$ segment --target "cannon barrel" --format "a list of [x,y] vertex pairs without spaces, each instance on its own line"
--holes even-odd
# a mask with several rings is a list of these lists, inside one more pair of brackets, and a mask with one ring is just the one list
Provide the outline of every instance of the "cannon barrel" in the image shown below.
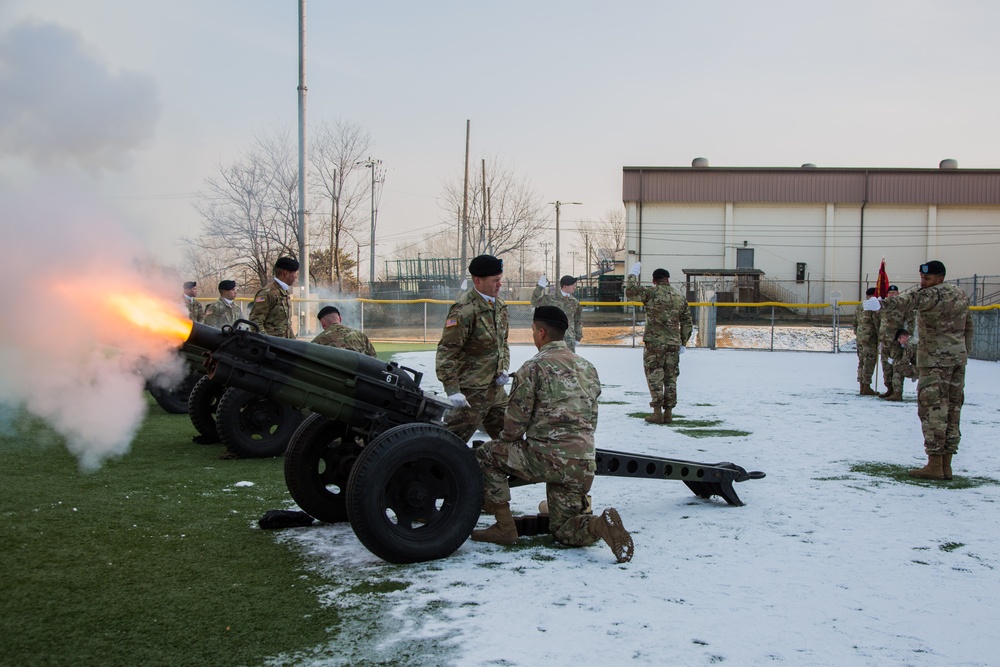
[[209,377],[225,386],[241,388],[260,396],[270,398],[298,409],[308,409],[351,427],[379,432],[393,426],[417,422],[440,424],[450,404],[420,389],[421,373],[348,350],[266,335],[241,326],[242,320],[233,327],[227,326],[220,329],[196,322],[181,350],[190,358],[201,358]]

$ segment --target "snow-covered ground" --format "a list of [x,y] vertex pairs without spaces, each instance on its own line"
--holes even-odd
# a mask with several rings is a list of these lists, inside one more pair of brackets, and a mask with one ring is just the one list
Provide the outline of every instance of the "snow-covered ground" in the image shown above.
[[[351,618],[334,643],[276,659],[300,664],[333,665],[394,661],[398,664],[501,665],[776,665],[1000,665],[997,602],[1000,592],[1000,489],[995,483],[963,489],[899,482],[850,470],[853,463],[878,462],[917,467],[925,461],[912,383],[907,381],[902,404],[857,395],[855,354],[691,350],[681,358],[677,415],[690,419],[721,421],[715,428],[750,432],[744,437],[691,437],[676,426],[648,424],[628,414],[649,409],[639,349],[580,348],[597,367],[604,387],[597,441],[599,447],[706,462],[730,461],[768,476],[735,485],[745,507],[698,499],[680,482],[597,477],[593,489],[594,509],[617,506],[635,541],[635,559],[619,566],[604,543],[581,549],[560,548],[547,536],[523,539],[514,549],[468,541],[449,559],[408,566],[387,565],[362,547],[347,524],[283,531],[280,539],[306,551],[317,568],[336,570],[350,585],[323,593],[324,599]],[[1000,364],[974,361],[969,364],[961,451],[954,459],[955,476],[999,478],[1000,457],[996,436],[1000,418]],[[535,513],[544,489],[532,485],[513,489],[515,513]],[[433,352],[399,354],[401,364],[426,371],[425,386],[434,389]],[[512,347],[513,369],[535,352],[533,347]],[[387,582],[400,582],[388,593],[363,592]]]

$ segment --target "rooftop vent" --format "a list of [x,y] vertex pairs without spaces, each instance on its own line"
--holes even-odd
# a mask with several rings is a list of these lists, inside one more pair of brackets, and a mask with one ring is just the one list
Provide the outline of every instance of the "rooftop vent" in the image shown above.
[[801,165],[802,170],[803,169],[814,169],[818,167],[815,163],[805,163]]
[[941,169],[958,169],[958,161],[954,159],[945,159],[940,162],[939,167]]
[[692,162],[692,167],[699,168],[706,168],[710,166],[709,160],[704,157],[696,157]]

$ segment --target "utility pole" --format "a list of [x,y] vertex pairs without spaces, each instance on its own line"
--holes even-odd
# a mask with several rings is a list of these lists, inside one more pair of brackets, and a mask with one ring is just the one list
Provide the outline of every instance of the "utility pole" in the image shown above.
[[461,238],[461,268],[463,281],[465,278],[468,264],[467,259],[468,225],[468,193],[469,171],[470,138],[471,126],[471,121],[467,118],[466,148],[465,151],[465,166],[464,179],[463,200],[461,218],[462,227]]
[[562,205],[582,205],[582,202],[562,202],[558,201],[553,202],[549,202],[555,206],[556,217],[555,238],[555,272],[554,277],[557,281],[561,277],[560,272],[560,209]]
[[306,70],[305,63],[306,41],[306,21],[305,0],[299,0],[299,81],[297,89],[298,95],[298,213],[299,252],[302,280],[302,290],[304,307],[301,311],[300,328],[306,333],[310,332],[311,322],[309,303],[310,293],[310,261],[308,212],[307,201],[308,197],[305,165],[306,159]]
[[376,183],[381,182],[378,178],[378,166],[381,165],[381,160],[374,160],[370,157],[365,160],[357,162],[356,164],[364,164],[367,168],[371,169],[371,208],[370,241],[370,264],[369,271],[370,275],[369,286],[369,296],[372,296],[375,274],[375,243],[376,221]]
[[549,243],[543,243],[544,256],[543,269],[543,274],[549,276],[548,265],[548,257]]

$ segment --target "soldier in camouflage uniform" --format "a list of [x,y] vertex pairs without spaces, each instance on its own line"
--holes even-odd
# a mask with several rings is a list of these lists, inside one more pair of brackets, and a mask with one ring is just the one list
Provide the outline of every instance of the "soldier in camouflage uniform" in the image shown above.
[[449,310],[436,353],[436,374],[453,406],[446,416],[445,427],[467,442],[481,424],[491,438],[497,437],[503,427],[503,414],[508,399],[504,386],[509,380],[508,314],[506,304],[498,295],[502,286],[503,261],[490,255],[479,255],[468,264],[474,287],[459,297]]
[[951,462],[960,442],[960,418],[964,397],[965,371],[973,333],[973,324],[969,312],[969,300],[966,294],[956,286],[944,283],[945,265],[935,259],[920,266],[920,289],[883,302],[886,312],[916,313],[920,353],[917,359],[918,385],[918,413],[921,423],[928,462],[923,468],[908,471],[911,476],[926,479],[947,480],[952,478]]
[[[879,311],[872,309],[872,304],[869,300],[875,297],[876,288],[868,288],[866,292],[866,300],[858,304],[855,311],[854,326],[858,364],[857,378],[860,386],[860,395],[879,395],[871,386],[872,378],[878,359],[879,327],[881,321]],[[864,307],[868,301],[868,307]]]
[[339,310],[332,306],[326,306],[317,313],[317,317],[324,330],[310,342],[317,344],[330,346],[354,351],[372,357],[376,357],[376,351],[369,339],[364,333],[350,328],[342,324],[342,318]]
[[[904,379],[907,378],[914,380],[918,379],[917,365],[918,341],[912,339],[911,335],[906,329],[898,329],[896,337],[896,341],[899,345],[902,352],[898,361],[894,359],[893,382],[895,387],[898,381],[901,386]],[[900,385],[900,394],[902,393]]]
[[646,313],[646,321],[643,339],[644,343],[643,365],[651,397],[650,405],[655,412],[645,418],[648,423],[672,423],[672,410],[677,404],[676,380],[679,375],[679,355],[687,344],[693,329],[692,320],[686,299],[669,284],[669,272],[661,268],[653,271],[653,287],[642,287],[637,283],[642,266],[637,261],[632,267],[626,284],[625,293],[628,300],[644,302]]
[[547,277],[543,274],[540,278],[531,296],[531,305],[535,307],[546,305],[555,306],[561,309],[566,315],[569,323],[564,340],[567,346],[571,351],[575,351],[576,344],[581,340],[583,335],[582,320],[582,307],[580,303],[574,296],[576,280],[573,276],[565,275],[560,279],[560,294],[556,295],[545,294],[545,290],[548,285]]
[[232,280],[222,280],[217,287],[221,296],[218,300],[208,305],[206,309],[204,323],[221,329],[224,325],[232,325],[238,319],[242,317],[240,306],[235,300],[236,294],[236,282]]
[[195,322],[202,322],[204,319],[205,309],[203,305],[196,300],[197,294],[197,283],[193,281],[184,282],[183,289],[183,296],[188,314],[188,318]]
[[509,504],[511,498],[508,480],[509,474],[532,483],[545,482],[550,519],[550,531],[558,542],[571,546],[587,546],[602,538],[610,547],[619,563],[631,560],[634,550],[632,540],[615,508],[608,508],[598,517],[587,511],[587,497],[596,471],[594,433],[597,424],[600,381],[594,366],[568,349],[563,340],[569,320],[559,307],[542,305],[534,310],[532,326],[533,341],[539,352],[516,372],[501,434],[475,450],[484,478],[484,506],[496,516],[496,525],[472,533],[472,540],[506,545],[517,543],[518,535]]
[[298,277],[299,261],[288,257],[279,257],[274,266],[274,280],[257,292],[251,305],[249,320],[258,325],[263,333],[276,337],[295,338],[292,330],[291,287]]
[[[895,372],[896,366],[902,359],[904,350],[897,340],[897,332],[901,329],[912,329],[912,323],[907,321],[906,314],[899,311],[891,312],[885,310],[879,311],[881,315],[879,328],[880,356],[883,373],[883,379],[886,389],[879,397],[891,401],[901,401],[904,378]],[[890,299],[899,295],[899,289],[894,285],[890,285],[885,298]]]

